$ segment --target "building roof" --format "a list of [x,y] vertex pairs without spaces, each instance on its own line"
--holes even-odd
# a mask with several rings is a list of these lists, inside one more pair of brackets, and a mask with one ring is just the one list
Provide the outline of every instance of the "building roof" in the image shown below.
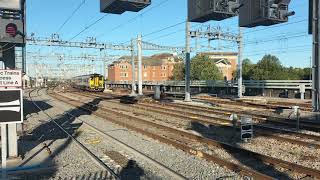
[[215,64],[222,63],[227,65],[231,65],[230,60],[226,59],[214,59],[213,62],[214,60]]
[[[167,62],[181,62],[181,59],[178,57],[172,54],[168,53],[163,53],[161,54],[155,54],[151,56],[143,56],[142,59],[142,63],[143,65],[152,66],[159,66]],[[118,60],[113,62],[110,66],[112,66],[121,62],[124,62],[131,63],[131,56],[123,56],[118,59]],[[137,56],[135,56],[135,62],[137,62]]]
[[236,56],[239,54],[236,52],[202,52],[197,54],[201,55],[208,56],[214,55],[219,56]]

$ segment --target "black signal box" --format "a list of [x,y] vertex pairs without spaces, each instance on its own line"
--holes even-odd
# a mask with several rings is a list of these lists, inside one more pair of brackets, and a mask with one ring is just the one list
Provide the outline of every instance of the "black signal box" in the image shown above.
[[151,0],[100,0],[100,11],[104,13],[121,14],[127,11],[137,12],[150,5],[151,4]]
[[268,26],[288,22],[288,17],[293,15],[296,13],[292,12],[289,12],[289,5],[291,0],[240,0],[240,4],[242,5],[239,12],[239,26],[241,27],[245,27]]
[[188,0],[188,20],[191,22],[198,22],[202,23],[207,21],[212,20],[220,21],[237,15],[237,8],[239,7],[239,3],[238,0]]

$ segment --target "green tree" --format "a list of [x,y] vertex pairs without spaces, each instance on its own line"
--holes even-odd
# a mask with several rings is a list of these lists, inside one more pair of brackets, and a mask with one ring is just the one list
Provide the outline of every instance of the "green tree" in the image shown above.
[[191,61],[191,79],[194,80],[221,80],[223,79],[223,75],[215,64],[215,62],[208,57],[206,56],[195,56]]
[[185,79],[185,63],[181,62],[180,63],[176,63],[174,66],[173,73],[172,77],[169,78],[172,80],[181,81]]
[[243,69],[242,74],[244,80],[248,80],[253,79],[253,74],[254,70],[256,67],[256,65],[251,62],[250,59],[245,59],[243,60],[242,69]]
[[[222,74],[218,68],[212,60],[206,56],[195,56],[191,61],[191,68],[190,72],[191,76],[191,80],[220,80],[224,79]],[[173,75],[170,79],[173,80],[184,80],[185,76],[185,64],[183,63],[179,63],[174,66]]]
[[[251,80],[249,79],[256,80],[309,80],[310,78],[310,68],[303,68],[285,67],[281,64],[280,60],[275,56],[269,55],[265,55],[257,64],[253,64],[249,59],[244,59],[243,62],[243,79],[246,80]],[[237,77],[237,72],[235,71],[233,75],[234,79],[238,78]]]
[[311,78],[312,74],[312,69],[310,68],[303,68],[303,73],[302,77],[299,78],[302,80],[311,80],[312,76]]
[[288,79],[288,77],[287,73],[285,69],[282,65],[280,61],[276,56],[270,55],[265,55],[256,65],[252,72],[253,72],[252,79],[257,80],[279,80]]

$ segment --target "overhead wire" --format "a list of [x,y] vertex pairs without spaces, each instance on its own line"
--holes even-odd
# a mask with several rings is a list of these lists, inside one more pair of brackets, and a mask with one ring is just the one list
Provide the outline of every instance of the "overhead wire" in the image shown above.
[[145,11],[137,15],[125,22],[118,25],[110,30],[111,31],[104,32],[97,36],[97,37],[101,37],[106,35],[106,33],[110,33],[120,28],[121,27],[134,21],[143,15],[151,11],[151,10],[156,8],[160,6],[169,1],[170,0],[164,0],[154,6],[151,7]]
[[[279,34],[272,37],[268,39],[262,40],[255,40],[249,41],[243,44],[245,47],[245,45],[249,45],[253,44],[255,45],[259,44],[263,44],[265,43],[279,40],[284,39],[288,40],[297,38],[301,37],[308,36],[307,32],[306,32],[302,31],[304,32],[300,32],[289,34]],[[228,49],[235,48],[236,46],[236,44],[228,46],[223,46],[224,49]],[[184,42],[184,41],[177,43],[176,43],[171,46],[180,46],[181,43],[185,43]],[[201,43],[208,42],[208,39],[198,42],[200,46]]]
[[[182,21],[184,22],[180,22],[173,25],[168,26],[164,28],[162,28],[158,30],[151,32],[145,35],[142,35],[142,37],[150,36],[150,35],[158,33],[163,31],[177,26],[182,24],[186,22],[187,21]],[[120,44],[125,44],[131,41],[132,40],[128,40],[128,41],[123,42]]]
[[75,35],[68,41],[70,41],[74,39],[80,35],[84,32],[89,29],[93,26],[99,22],[107,16],[110,14],[106,14],[104,15],[90,24],[90,25],[87,26]]
[[58,34],[63,28],[71,19],[76,13],[76,12],[80,10],[81,7],[85,4],[86,0],[82,0],[81,2],[76,8],[60,26],[57,31]]
[[302,20],[291,22],[286,23],[272,26],[269,26],[265,28],[253,30],[245,32],[243,32],[243,34],[247,34],[259,31],[262,31],[274,28],[285,26],[299,23],[304,22],[305,22],[309,19],[304,19]]
[[152,39],[145,40],[147,41],[151,41],[158,40],[162,38],[167,37],[182,31],[185,31],[185,29],[179,29],[179,30],[172,32],[159,36]]
[[168,26],[163,28],[149,33],[144,35],[142,35],[142,37],[146,37],[151,35],[154,34],[158,33],[171,28],[178,26],[182,24],[186,23],[185,19],[184,21],[177,23],[173,25]]
[[[155,38],[145,40],[147,41],[151,41],[158,40],[162,38],[170,36],[179,32],[185,31],[185,28],[181,29],[180,29],[176,31],[162,35],[159,36]],[[204,25],[202,24],[198,24],[195,26],[191,28],[193,28],[198,27]]]
[[[252,57],[262,55],[270,54],[271,53],[275,53],[280,54],[289,53],[287,52],[285,51],[280,49],[280,50],[273,51],[269,51],[266,53],[267,52],[263,53],[249,54],[243,54],[248,57]],[[291,52],[290,53],[296,53],[305,52],[309,52],[313,50],[309,48],[305,49],[305,48],[303,49],[298,49]],[[290,49],[285,49],[288,50]]]
[[[306,45],[291,46],[283,48],[278,48],[266,49],[258,51],[254,51],[257,52],[267,52],[275,50],[286,50],[298,48],[306,47],[310,47],[311,49],[311,45],[309,44],[304,44]],[[244,53],[244,55],[246,55],[249,53]]]

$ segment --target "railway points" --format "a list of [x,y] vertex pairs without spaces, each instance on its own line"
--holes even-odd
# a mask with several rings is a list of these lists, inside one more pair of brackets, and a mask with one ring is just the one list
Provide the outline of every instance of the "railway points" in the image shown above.
[[[253,114],[246,110],[216,106],[212,106],[212,102],[204,103],[203,100],[196,102],[184,102],[178,99],[168,98],[163,98],[159,101],[152,98],[153,94],[133,100],[123,89],[117,93],[89,91],[65,84],[54,87],[34,90],[30,90],[30,102],[34,101],[44,108],[44,112],[52,118],[68,133],[77,140],[103,163],[111,169],[121,178],[138,176],[147,178],[164,177],[175,177],[172,179],[206,179],[210,177],[222,177],[231,173],[233,177],[242,178],[247,176],[256,179],[268,179],[277,178],[281,179],[316,178],[320,177],[320,171],[318,158],[314,153],[319,151],[320,133],[315,129],[304,129],[302,125],[318,125],[302,118],[299,132],[289,123],[295,120],[287,119],[272,112],[264,113],[257,111]],[[254,138],[248,143],[241,142],[239,128],[234,129],[229,117],[232,113],[236,113],[240,116],[245,115],[252,115],[254,122]],[[165,149],[169,148],[171,153],[178,153],[180,157],[173,158],[168,162],[153,150],[143,149],[147,142]],[[185,172],[182,167],[186,166],[196,169],[198,168],[191,166],[193,160],[209,168],[202,169],[209,175],[202,177],[197,175],[197,171],[192,171],[195,175]],[[48,157],[55,152],[57,147],[48,142],[49,138],[44,138],[41,144]],[[140,145],[130,144],[130,138],[120,138],[125,131],[128,136],[138,137],[146,140],[138,140]],[[59,131],[59,126],[49,130],[59,137],[68,137],[68,135],[61,135],[65,131]],[[189,165],[175,164],[178,158],[194,157],[185,162]],[[100,172],[99,165],[95,165],[95,169],[83,174],[88,175]],[[65,177],[61,169],[51,170],[61,177]],[[136,163],[133,167],[126,167],[130,161]],[[65,164],[70,160],[66,159],[65,161],[59,160],[59,164]],[[44,114],[44,119],[43,123],[51,120]],[[88,154],[83,153],[88,161],[92,161]],[[216,171],[212,171],[211,167],[217,168],[226,167]],[[280,126],[279,121],[288,122]],[[36,118],[34,112],[29,118]],[[56,135],[45,135],[50,137],[54,139]],[[269,118],[273,120],[271,124],[267,122]],[[109,133],[113,131],[119,131],[113,135]],[[124,169],[128,170],[125,174],[121,173]],[[134,174],[138,171],[144,174]],[[259,105],[256,109],[263,109]],[[35,128],[44,126],[40,124]],[[78,145],[73,145],[72,150]],[[21,141],[26,141],[22,137]]]
[[[137,117],[133,118],[135,117],[128,115],[127,113],[121,112],[116,112],[120,110],[120,108],[118,107],[114,108],[116,110],[114,111],[109,108],[106,109],[104,105],[95,107],[96,106],[91,104],[91,105],[85,102],[91,102],[87,99],[88,100],[84,100],[84,96],[85,98],[87,96],[88,99],[88,95],[82,96],[82,98],[79,94],[79,97],[71,96],[75,98],[74,100],[70,99],[67,101],[69,101],[68,103],[75,105],[82,102],[88,106],[84,109],[89,108],[93,108],[97,110],[97,111],[93,112],[93,114],[94,114],[98,113],[100,115],[97,116],[104,116],[100,114],[98,112],[97,108],[98,109],[100,109],[104,111],[104,112],[113,113],[117,114],[119,116],[130,117],[131,120],[136,119],[137,119]],[[107,101],[113,101],[113,102],[110,103],[116,103],[111,99],[118,99],[115,97],[110,96],[106,98],[106,103],[107,103],[111,104]],[[91,98],[103,98],[99,96],[99,94],[93,94],[92,93]],[[56,95],[58,96],[57,98],[61,100],[65,99],[67,97],[63,97]],[[142,116],[141,112],[133,112],[133,114],[138,114],[138,116]],[[115,123],[119,123],[123,125],[124,126],[130,126],[127,124],[123,124],[119,122],[115,122]],[[137,132],[138,130],[133,127],[131,128],[135,129]],[[148,109],[144,109],[145,112]],[[304,168],[300,167],[298,168],[302,169]],[[142,120],[140,119],[140,121],[144,121]],[[161,113],[165,114],[164,112]],[[165,135],[168,136],[169,134]],[[121,110],[124,111],[126,111],[125,110]],[[145,114],[144,114],[145,116],[147,115]],[[152,125],[155,126],[155,124]],[[125,109],[128,110],[127,108]],[[77,106],[79,106],[78,104]],[[158,121],[160,121],[159,119]],[[154,137],[153,135],[152,137]],[[119,105],[119,102],[118,103]],[[149,110],[150,112],[150,109]]]

